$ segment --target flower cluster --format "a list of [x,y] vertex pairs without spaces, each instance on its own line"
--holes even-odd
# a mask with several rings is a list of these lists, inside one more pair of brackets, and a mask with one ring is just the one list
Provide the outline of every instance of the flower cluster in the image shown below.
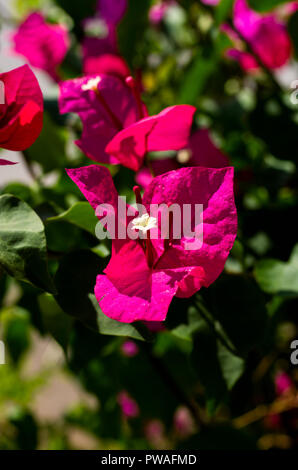
[[[188,105],[175,105],[162,110],[159,114],[150,116],[141,96],[142,84],[127,73],[121,75],[112,71],[91,68],[92,73],[60,83],[59,107],[61,113],[77,113],[83,124],[82,136],[75,143],[88,157],[98,163],[124,166],[134,171],[137,183],[145,189],[143,196],[139,186],[134,187],[136,203],[145,207],[146,212],[142,214],[133,208],[129,207],[132,218],[122,221],[126,228],[130,223],[139,235],[136,239],[117,237],[112,240],[112,256],[103,274],[98,275],[95,287],[95,295],[102,310],[109,317],[122,322],[147,321],[164,321],[173,297],[190,297],[202,287],[208,287],[221,273],[234,242],[237,230],[237,218],[233,190],[233,169],[229,164],[228,159],[212,142],[208,130],[202,129],[191,132],[195,107]],[[184,205],[203,205],[202,219],[197,223],[194,213],[190,215],[194,234],[204,233],[202,246],[194,250],[187,250],[188,239],[182,236],[179,240],[174,237],[170,219],[169,235],[166,239],[162,233],[159,220],[149,216],[151,204],[163,204],[170,207],[176,204],[183,210]],[[118,195],[109,170],[103,166],[93,165],[66,171],[76,184],[94,209],[103,204],[109,204],[117,215],[118,209]],[[101,47],[100,57],[115,52],[112,47],[118,21],[124,10],[124,3],[114,16],[105,3],[100,1],[96,19],[104,19],[109,31],[105,38],[96,40],[98,51]],[[150,152],[172,151],[176,157],[157,160],[150,159]],[[157,230],[160,235],[156,238],[151,235],[153,230]]]
[[[136,182],[145,189],[143,196],[139,185],[134,188],[136,203],[145,207],[145,213],[129,208],[134,215],[131,219],[123,221],[124,227],[131,223],[138,236],[133,240],[119,237],[112,240],[112,256],[103,274],[98,275],[95,287],[95,294],[102,311],[111,318],[124,322],[133,322],[137,320],[156,322],[165,320],[172,297],[190,297],[203,287],[208,287],[221,273],[234,242],[237,230],[237,220],[233,189],[233,169],[229,164],[228,158],[214,145],[207,129],[197,129],[192,132],[195,107],[185,104],[175,105],[165,108],[158,114],[151,116],[142,100],[143,87],[140,79],[133,78],[127,65],[119,53],[117,43],[117,26],[125,13],[127,6],[126,0],[119,2],[99,0],[94,17],[83,21],[84,36],[82,45],[83,77],[61,81],[58,69],[64,58],[70,43],[67,31],[63,25],[47,23],[40,13],[31,13],[13,36],[15,51],[24,55],[31,64],[46,71],[60,86],[59,108],[61,113],[77,113],[83,123],[82,136],[75,142],[83,153],[97,164],[81,168],[67,170],[68,175],[76,184],[95,210],[101,204],[110,204],[117,214],[118,195],[109,170],[99,164],[121,165],[135,172]],[[195,249],[188,250],[189,236],[175,237],[171,210],[169,214],[169,230],[166,239],[161,228],[159,219],[148,216],[152,204],[164,204],[167,208],[177,204],[181,209],[181,216],[185,217],[184,206],[203,205],[203,210],[199,222],[192,212],[189,216],[194,240],[199,233],[203,242]],[[35,98],[27,111],[20,109],[16,122],[21,123],[20,132],[29,120],[37,119],[34,132],[26,133],[29,146],[40,131],[41,107],[40,95]],[[157,8],[163,12],[175,2],[163,2],[150,11],[151,21],[156,22]],[[171,156],[153,161],[150,157],[150,153],[171,151]],[[11,148],[5,127],[1,131],[6,148]],[[157,229],[158,237],[150,235]],[[22,143],[26,139],[21,135]]]

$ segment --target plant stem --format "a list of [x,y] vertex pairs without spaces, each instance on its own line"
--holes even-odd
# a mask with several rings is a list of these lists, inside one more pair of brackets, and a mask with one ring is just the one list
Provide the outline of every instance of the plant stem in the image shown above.
[[199,313],[210,327],[214,333],[215,335],[224,346],[233,354],[238,356],[238,354],[236,350],[231,346],[225,338],[216,328],[216,327],[209,317],[209,313],[202,304],[202,303],[197,301],[195,304],[198,309],[199,309]]
[[161,358],[153,354],[151,346],[146,343],[142,344],[149,360],[156,371],[171,392],[176,396],[177,400],[185,405],[189,410],[193,418],[199,429],[206,427],[206,425],[202,419],[197,405],[194,400],[190,399],[185,392],[179,385],[173,377],[164,363]]

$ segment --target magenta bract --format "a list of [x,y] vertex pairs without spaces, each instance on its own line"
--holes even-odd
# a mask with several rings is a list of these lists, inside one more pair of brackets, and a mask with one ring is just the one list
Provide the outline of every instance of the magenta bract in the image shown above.
[[14,42],[14,51],[26,57],[26,58],[31,65],[47,72],[55,81],[59,81],[57,68],[62,62],[68,50],[70,43],[68,32],[65,26],[59,25],[48,24],[39,12],[34,12],[28,16],[15,33],[12,38]]
[[[265,15],[259,14],[248,7],[246,0],[236,0],[234,7],[234,25],[236,29],[240,34],[250,45],[254,52],[267,67],[271,69],[276,69],[286,64],[290,57],[292,48],[290,38],[284,23],[278,19],[278,15],[273,13]],[[245,70],[249,70],[258,68],[258,63],[251,54],[241,51],[233,50],[228,52],[229,56],[237,59]],[[231,39],[234,40],[234,34],[230,34]],[[229,34],[228,28],[227,33]]]
[[[204,234],[202,247],[198,250],[186,250],[186,238],[176,239],[168,246],[163,239],[152,240],[154,258],[152,264],[148,263],[148,258],[138,240],[113,240],[113,250],[111,259],[103,274],[98,275],[95,288],[95,295],[103,312],[111,318],[124,322],[133,322],[137,320],[164,321],[173,296],[189,297],[202,287],[208,287],[220,274],[235,240],[237,229],[237,217],[233,192],[233,168],[214,169],[194,167],[170,172],[155,178],[146,189],[143,198],[143,202],[149,214],[151,204],[177,204],[183,209],[183,204],[203,204]],[[77,185],[94,209],[101,203],[111,204],[117,213],[118,195],[109,171],[105,167],[92,166],[71,170],[67,170],[68,174]],[[201,230],[201,227],[194,227],[194,231]]]
[[61,113],[77,112],[83,123],[83,132],[81,138],[76,143],[87,156],[95,161],[104,163],[121,164],[136,171],[142,166],[146,153],[155,150],[177,150],[186,146],[190,131],[195,107],[187,105],[180,105],[167,108],[155,116],[147,117],[147,111],[135,88],[136,84],[133,80],[131,86],[116,77],[105,75],[81,78],[67,81],[60,84],[60,98],[59,103]]
[[0,107],[0,147],[10,150],[18,151],[26,149],[33,144],[41,132],[43,121],[43,96],[36,77],[28,66],[25,65],[10,71],[0,74],[0,81],[3,87],[2,91],[4,94],[4,103]]

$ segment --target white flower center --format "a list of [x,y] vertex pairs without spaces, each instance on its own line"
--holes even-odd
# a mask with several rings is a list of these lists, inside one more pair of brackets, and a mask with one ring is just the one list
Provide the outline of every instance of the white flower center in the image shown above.
[[150,217],[148,213],[146,213],[141,216],[142,217],[138,217],[132,220],[133,225],[132,229],[136,230],[140,230],[142,233],[146,233],[149,230],[153,228],[157,228],[157,219],[154,217]]
[[89,79],[86,83],[81,86],[83,87],[81,87],[83,91],[87,91],[89,90],[93,91],[97,91],[98,87],[99,82],[100,84],[101,78],[100,76],[97,77]]
[[182,149],[184,150],[180,150],[177,154],[177,161],[182,164],[188,163],[191,157],[192,157],[192,153],[190,149]]

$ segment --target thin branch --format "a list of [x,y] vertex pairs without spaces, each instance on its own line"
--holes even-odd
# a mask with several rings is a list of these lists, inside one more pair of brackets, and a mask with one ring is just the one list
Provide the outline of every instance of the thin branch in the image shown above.
[[224,346],[233,354],[238,356],[239,355],[237,351],[232,347],[221,333],[216,328],[215,324],[210,320],[209,316],[209,312],[207,312],[206,308],[203,306],[201,302],[196,301],[195,304],[197,308],[198,306],[199,312],[199,313],[203,318],[212,330],[215,335]]
[[188,408],[192,415],[195,422],[200,429],[201,429],[207,426],[202,419],[197,405],[194,400],[190,399],[185,392],[175,380],[170,373],[168,369],[162,360],[158,357],[154,355],[152,351],[151,346],[146,343],[142,343],[142,346],[147,355],[147,356],[155,370],[171,392],[175,395],[178,401],[182,403]]

